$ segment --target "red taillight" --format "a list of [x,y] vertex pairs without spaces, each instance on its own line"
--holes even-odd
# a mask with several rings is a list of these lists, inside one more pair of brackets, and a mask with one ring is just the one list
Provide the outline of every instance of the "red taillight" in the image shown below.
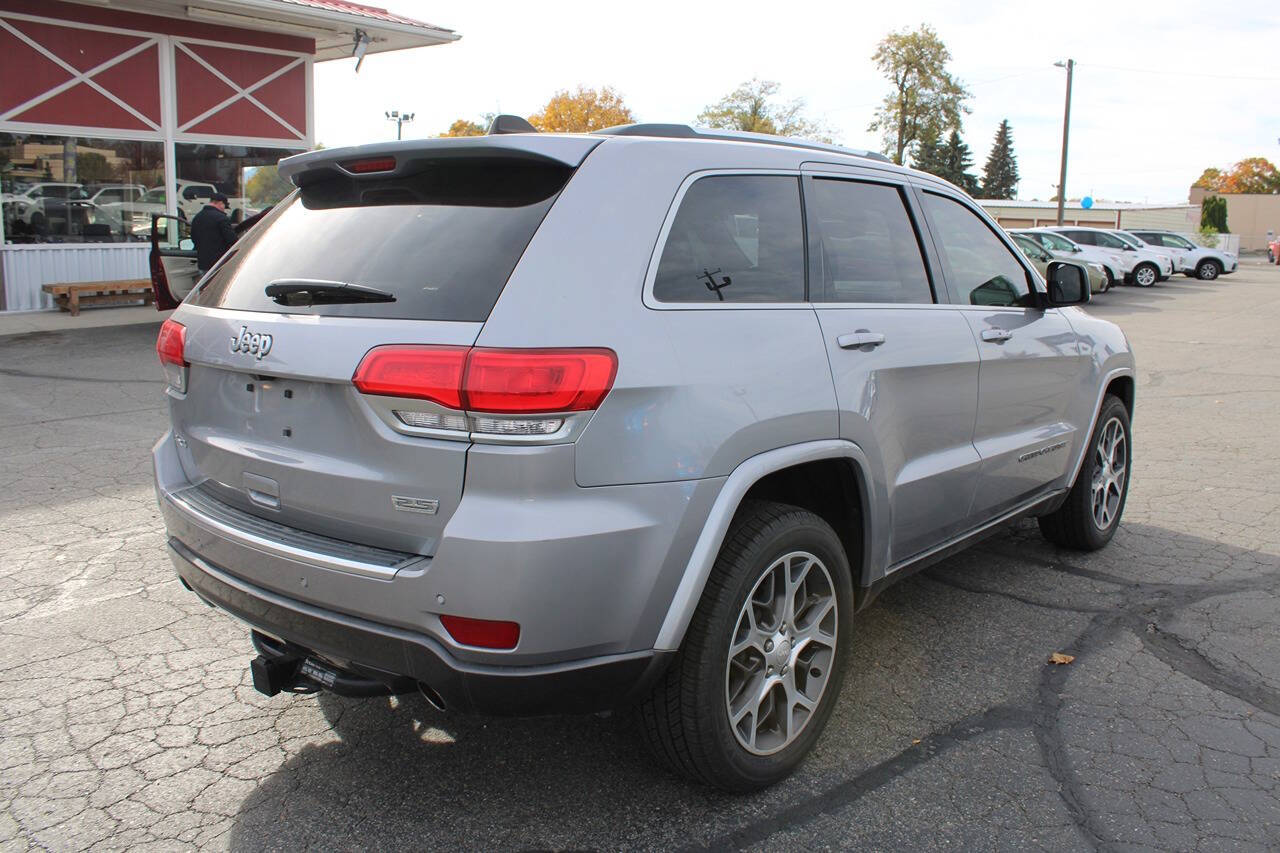
[[435,346],[390,345],[374,348],[363,358],[352,380],[362,393],[430,400],[449,408],[496,414],[549,414],[597,409],[611,388],[618,368],[615,352],[601,348],[550,349],[494,349]]
[[514,649],[519,641],[520,625],[514,622],[478,619],[441,614],[440,618],[443,625],[453,639],[463,645],[497,649]]
[[186,327],[169,317],[163,323],[156,342],[156,350],[161,364],[182,367],[189,366],[185,359],[185,345]]
[[393,345],[374,348],[362,360],[353,378],[354,385],[363,393],[428,400],[453,409],[463,409],[460,390],[469,347]]
[[363,174],[364,173],[382,172],[393,171],[396,167],[396,161],[392,156],[383,158],[373,158],[342,163],[343,168],[350,172]]
[[532,350],[474,349],[469,357],[463,383],[464,407],[472,411],[506,414],[553,413],[594,410],[612,387],[618,361],[614,352],[607,349],[556,349]]

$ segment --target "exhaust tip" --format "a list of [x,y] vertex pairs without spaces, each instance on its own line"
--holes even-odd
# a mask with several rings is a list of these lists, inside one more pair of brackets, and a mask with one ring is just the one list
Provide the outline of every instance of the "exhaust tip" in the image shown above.
[[432,707],[441,712],[445,712],[447,710],[445,702],[438,692],[423,682],[418,682],[418,689],[421,694]]

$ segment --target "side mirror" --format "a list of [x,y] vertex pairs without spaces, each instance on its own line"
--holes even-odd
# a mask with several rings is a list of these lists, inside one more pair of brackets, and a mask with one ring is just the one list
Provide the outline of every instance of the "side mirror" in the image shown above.
[[1055,262],[1048,265],[1046,277],[1048,288],[1046,299],[1046,307],[1057,307],[1083,304],[1089,302],[1090,290],[1086,271],[1076,263]]

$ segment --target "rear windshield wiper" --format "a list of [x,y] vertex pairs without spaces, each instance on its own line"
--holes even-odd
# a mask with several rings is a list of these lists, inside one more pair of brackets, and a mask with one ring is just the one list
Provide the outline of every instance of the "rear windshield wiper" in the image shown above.
[[317,304],[362,303],[383,303],[396,301],[396,296],[392,293],[365,286],[335,281],[307,279],[278,279],[265,286],[265,294],[281,305],[302,306]]

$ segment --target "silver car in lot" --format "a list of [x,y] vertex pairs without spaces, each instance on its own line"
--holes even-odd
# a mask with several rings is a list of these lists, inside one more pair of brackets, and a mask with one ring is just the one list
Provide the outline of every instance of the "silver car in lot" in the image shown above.
[[1105,286],[1101,287],[1101,292],[1106,292],[1124,280],[1123,263],[1115,253],[1096,246],[1083,246],[1058,233],[1041,229],[1023,229],[1013,228],[1009,233],[1016,237],[1022,237],[1035,243],[1057,259],[1098,266],[1105,280]]
[[1238,269],[1238,258],[1235,254],[1198,245],[1184,236],[1170,231],[1154,230],[1136,230],[1131,233],[1149,245],[1165,247],[1179,253],[1177,270],[1188,276],[1207,281],[1215,280],[1221,275],[1233,273]]
[[852,621],[886,587],[1014,519],[1036,515],[1046,537],[1065,548],[1100,549],[1115,533],[1129,486],[1135,360],[1120,329],[1079,309],[1090,295],[1079,265],[1049,262],[1045,281],[979,206],[954,186],[870,154],[814,143],[669,125],[633,125],[581,136],[517,132],[316,151],[282,160],[279,172],[299,188],[237,243],[164,324],[156,345],[166,378],[172,428],[154,446],[156,484],[172,559],[184,585],[252,628],[254,686],[267,694],[324,690],[359,696],[418,690],[441,709],[521,715],[635,706],[645,742],[664,763],[690,778],[737,792],[768,786],[793,770],[821,735],[857,647]]
[[1149,287],[1170,277],[1175,269],[1170,256],[1142,248],[1139,241],[1122,237],[1113,230],[1079,226],[1060,226],[1049,229],[1066,236],[1081,245],[1090,245],[1114,252],[1120,261],[1125,282],[1142,287]]

